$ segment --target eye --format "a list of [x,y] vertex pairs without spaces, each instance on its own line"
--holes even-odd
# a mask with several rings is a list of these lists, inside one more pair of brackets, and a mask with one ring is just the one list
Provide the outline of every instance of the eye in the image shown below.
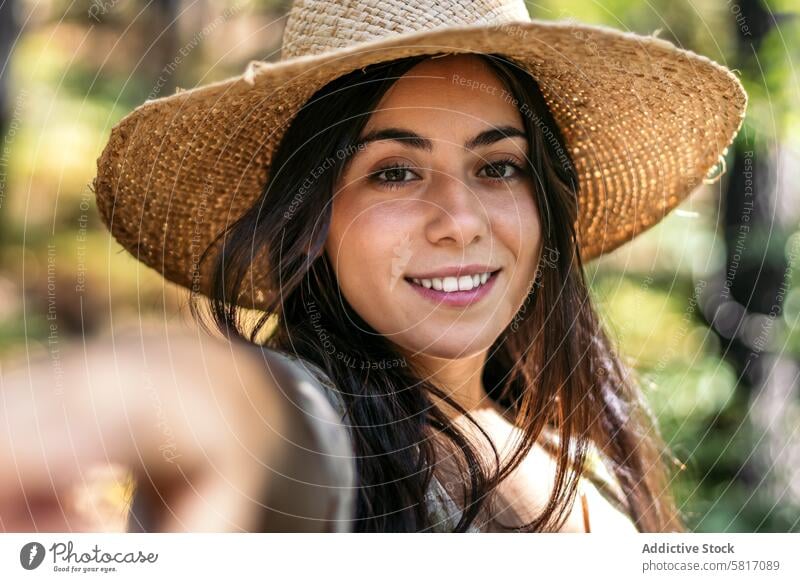
[[484,166],[481,171],[487,170],[487,174],[481,177],[486,177],[492,180],[507,180],[516,177],[522,170],[515,160],[509,158],[509,159],[498,160]]
[[404,182],[410,182],[420,177],[412,171],[410,166],[398,163],[394,163],[387,166],[385,166],[370,174],[367,177],[370,181],[375,183],[380,187],[391,189],[401,187]]

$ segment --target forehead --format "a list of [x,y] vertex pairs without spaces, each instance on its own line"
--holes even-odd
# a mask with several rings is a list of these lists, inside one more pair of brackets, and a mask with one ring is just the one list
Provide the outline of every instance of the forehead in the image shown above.
[[505,85],[488,64],[475,55],[449,55],[422,61],[397,80],[382,98],[367,124],[367,130],[382,126],[395,125],[413,126],[429,134],[436,130],[444,131],[471,132],[477,127],[485,129],[487,125],[516,125],[521,128],[521,115],[513,97]]

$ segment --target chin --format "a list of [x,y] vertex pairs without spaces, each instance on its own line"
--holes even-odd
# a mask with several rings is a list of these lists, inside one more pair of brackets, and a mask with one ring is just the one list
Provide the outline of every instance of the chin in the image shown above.
[[399,344],[406,350],[432,357],[444,359],[464,359],[474,356],[491,348],[497,336],[485,333],[474,336],[460,332],[455,327],[444,333],[440,327],[434,333],[414,333],[412,337],[397,337],[392,340]]

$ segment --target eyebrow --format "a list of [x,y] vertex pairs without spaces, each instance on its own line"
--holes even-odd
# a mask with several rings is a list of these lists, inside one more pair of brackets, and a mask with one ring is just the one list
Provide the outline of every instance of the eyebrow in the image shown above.
[[[356,142],[355,146],[360,151],[371,142],[390,140],[399,142],[405,146],[429,152],[434,148],[431,140],[423,137],[412,131],[401,128],[386,128],[372,131]],[[518,137],[526,137],[525,132],[514,126],[500,126],[480,133],[463,144],[466,149],[470,150],[480,146],[490,145],[503,139]]]

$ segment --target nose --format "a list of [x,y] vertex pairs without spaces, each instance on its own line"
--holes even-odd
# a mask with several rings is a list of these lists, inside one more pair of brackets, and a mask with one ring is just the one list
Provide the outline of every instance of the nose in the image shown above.
[[426,225],[426,235],[431,244],[465,247],[488,235],[488,210],[480,201],[476,193],[470,190],[469,186],[455,176],[439,172],[431,182],[428,198],[429,215]]

